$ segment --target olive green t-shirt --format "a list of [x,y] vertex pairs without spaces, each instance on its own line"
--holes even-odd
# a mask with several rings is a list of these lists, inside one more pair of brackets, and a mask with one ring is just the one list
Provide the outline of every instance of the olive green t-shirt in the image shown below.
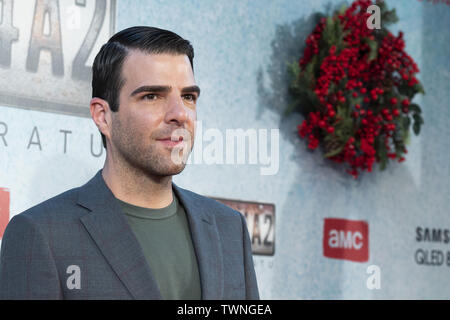
[[143,250],[144,254],[160,290],[163,299],[173,300],[188,299],[193,299],[197,300],[201,299],[201,291],[200,280],[195,252],[192,242],[188,223],[185,211],[182,205],[178,200],[174,193],[172,204],[160,209],[152,209],[136,206],[117,199],[126,215],[126,217]]

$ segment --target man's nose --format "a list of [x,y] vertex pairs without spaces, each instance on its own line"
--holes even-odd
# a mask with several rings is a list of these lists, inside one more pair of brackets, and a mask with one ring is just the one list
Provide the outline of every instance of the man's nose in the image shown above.
[[168,109],[165,116],[165,122],[169,123],[174,122],[178,123],[179,125],[183,124],[187,121],[188,117],[187,107],[184,104],[182,97],[178,96],[177,96],[169,98],[169,102]]

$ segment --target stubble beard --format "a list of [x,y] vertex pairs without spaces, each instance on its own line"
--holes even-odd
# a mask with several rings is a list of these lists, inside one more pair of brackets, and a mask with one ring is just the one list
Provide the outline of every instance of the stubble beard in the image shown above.
[[[184,170],[186,163],[176,163],[172,161],[170,149],[166,149],[162,146],[157,146],[158,142],[151,137],[143,136],[131,128],[125,129],[120,121],[117,117],[113,122],[111,136],[114,143],[117,155],[121,162],[121,166],[126,170],[138,171],[139,172],[153,178],[157,177],[161,178],[176,175],[180,173]],[[147,147],[142,146],[145,140],[150,140],[153,142]]]

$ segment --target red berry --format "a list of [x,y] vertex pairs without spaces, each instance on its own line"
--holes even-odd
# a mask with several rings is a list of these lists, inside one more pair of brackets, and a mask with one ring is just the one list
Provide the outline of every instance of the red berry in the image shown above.
[[409,106],[410,102],[408,99],[404,99],[402,102],[402,105],[405,107]]

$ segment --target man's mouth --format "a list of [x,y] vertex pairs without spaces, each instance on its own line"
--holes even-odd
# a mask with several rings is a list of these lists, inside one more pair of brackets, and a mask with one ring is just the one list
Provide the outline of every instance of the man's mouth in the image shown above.
[[183,137],[181,136],[177,137],[167,137],[159,139],[155,139],[160,142],[166,146],[172,147],[178,145],[182,143],[183,139]]

